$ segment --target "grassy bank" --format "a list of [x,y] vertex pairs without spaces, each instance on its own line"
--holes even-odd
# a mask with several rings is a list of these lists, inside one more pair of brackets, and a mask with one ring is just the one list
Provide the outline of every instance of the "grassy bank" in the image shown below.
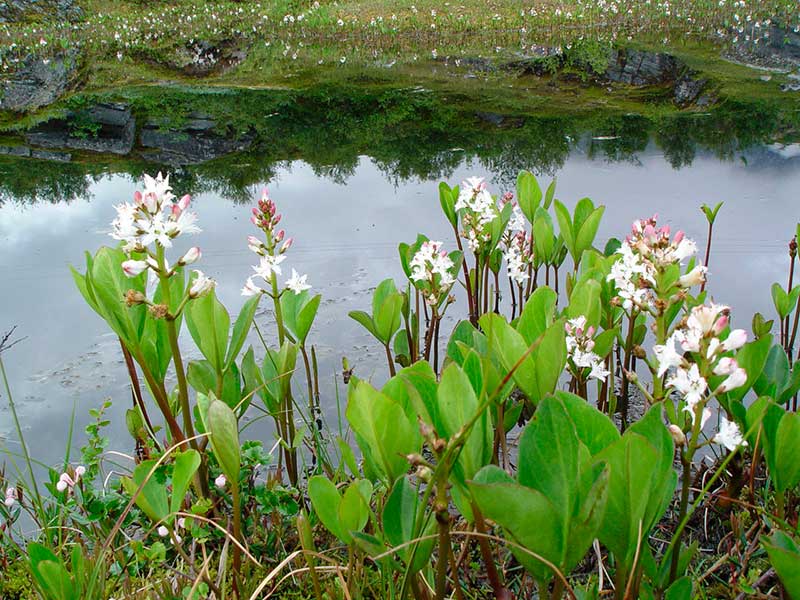
[[159,2],[83,0],[83,19],[77,22],[31,22],[0,25],[0,73],[12,73],[31,52],[46,57],[74,47],[82,52],[87,85],[92,88],[137,82],[172,80],[184,74],[209,76],[240,85],[276,84],[283,75],[322,66],[329,72],[355,63],[388,69],[448,60],[456,69],[459,58],[476,56],[503,59],[543,56],[572,51],[591,63],[603,60],[609,46],[616,43],[662,48],[713,45],[717,54],[724,44],[756,41],[767,43],[771,24],[778,21],[792,28],[800,24],[794,1],[772,0],[754,3],[719,1],[637,2],[625,0],[613,2],[554,1],[530,3],[466,0],[458,2],[405,2],[366,0],[342,2],[200,2],[189,0]]

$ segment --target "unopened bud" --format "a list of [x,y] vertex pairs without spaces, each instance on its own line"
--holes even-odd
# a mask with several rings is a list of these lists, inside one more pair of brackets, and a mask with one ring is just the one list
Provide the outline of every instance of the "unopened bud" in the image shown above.
[[275,243],[281,243],[283,240],[285,236],[285,229],[280,229],[275,236],[275,240],[274,238]]
[[412,466],[416,466],[424,464],[425,462],[424,458],[419,454],[414,453],[406,455],[406,459]]
[[432,444],[433,451],[438,454],[442,452],[446,449],[447,444],[446,440],[440,438],[436,438]]
[[789,243],[789,255],[792,259],[793,258],[797,255],[797,246],[798,248],[797,239],[795,235]]
[[287,239],[286,240],[281,247],[279,252],[282,254],[286,252],[290,249],[293,244],[293,238],[291,237]]
[[184,265],[188,265],[193,263],[197,261],[201,256],[201,251],[199,247],[191,247],[180,260],[180,264]]
[[426,483],[430,482],[432,478],[432,472],[430,468],[425,466],[419,466],[416,471],[416,476],[422,481]]
[[681,446],[686,443],[686,438],[684,433],[678,425],[674,424],[670,424],[668,428],[671,436],[676,445]]
[[632,350],[633,354],[636,358],[641,360],[646,358],[646,352],[642,346],[638,345],[634,345]]

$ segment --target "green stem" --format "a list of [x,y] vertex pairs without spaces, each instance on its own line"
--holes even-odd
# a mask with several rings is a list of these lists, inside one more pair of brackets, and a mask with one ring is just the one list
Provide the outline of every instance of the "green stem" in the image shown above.
[[[681,494],[679,508],[679,522],[682,522],[687,512],[689,495],[691,484],[691,468],[694,454],[696,450],[702,422],[702,412],[706,403],[698,402],[695,408],[691,438],[687,440],[688,446],[681,456],[681,460],[683,469]],[[683,530],[680,529],[675,532],[673,542],[674,546],[671,558],[669,584],[673,583],[677,578],[677,573],[680,554],[680,544]]]
[[785,518],[785,491],[776,491],[775,494],[776,510],[776,514],[779,519],[783,521]]

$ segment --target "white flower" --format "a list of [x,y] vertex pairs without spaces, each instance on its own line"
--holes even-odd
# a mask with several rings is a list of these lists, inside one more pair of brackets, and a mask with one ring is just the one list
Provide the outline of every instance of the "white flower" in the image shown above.
[[592,365],[592,367],[588,377],[593,378],[604,382],[610,373],[610,371],[605,368],[603,362],[599,361]]
[[706,279],[707,268],[703,266],[696,266],[688,273],[679,278],[679,285],[684,288],[687,288],[702,284]]
[[262,293],[262,289],[255,285],[252,277],[248,277],[244,286],[241,291],[242,296],[253,296]]
[[729,311],[729,306],[712,304],[708,305],[703,305],[693,308],[687,322],[687,328],[696,330],[703,336],[712,332],[718,320],[718,317],[727,319],[724,314]]
[[526,220],[520,208],[517,204],[514,204],[507,228],[509,231],[513,233],[521,231],[526,231]]
[[164,537],[168,536],[169,532],[168,528],[166,526],[162,525],[157,528],[157,533],[160,537]]
[[692,364],[689,370],[682,368],[678,368],[674,376],[667,380],[667,385],[673,388],[683,395],[684,400],[692,412],[695,406],[701,399],[707,388],[707,382],[700,374],[697,364]]
[[720,422],[719,431],[714,437],[712,441],[725,447],[731,451],[736,450],[738,446],[746,446],[747,442],[743,438],[738,426],[735,422],[727,420],[726,416],[721,416]]
[[148,268],[148,264],[146,261],[138,260],[127,260],[122,263],[122,269],[126,276],[130,278],[135,277],[142,273],[142,272]]
[[247,239],[248,244],[248,248],[253,252],[260,255],[262,254],[264,245],[263,242],[251,234]]
[[664,345],[656,345],[652,348],[658,362],[658,367],[657,376],[661,377],[671,368],[679,367],[683,362],[683,355],[675,350],[675,345],[677,338],[676,334],[673,334]]
[[16,487],[8,487],[5,492],[5,497],[4,504],[7,508],[11,509],[16,502],[17,502],[18,498],[18,493]]
[[227,484],[227,480],[224,474],[220,474],[215,480],[215,483],[214,481],[216,487],[221,490],[225,488]]
[[281,267],[279,265],[284,261],[286,257],[282,255],[278,256],[267,255],[261,257],[260,261],[258,266],[254,266],[253,269],[257,275],[261,277],[266,281],[270,281],[273,273],[276,275],[281,275],[282,271]]
[[196,276],[190,288],[189,293],[189,298],[197,298],[207,293],[215,287],[216,283],[214,280],[205,276],[201,270],[194,270]]
[[306,283],[307,275],[300,276],[294,268],[292,268],[292,275],[286,282],[286,288],[297,294],[299,294],[305,290],[311,289],[311,285]]

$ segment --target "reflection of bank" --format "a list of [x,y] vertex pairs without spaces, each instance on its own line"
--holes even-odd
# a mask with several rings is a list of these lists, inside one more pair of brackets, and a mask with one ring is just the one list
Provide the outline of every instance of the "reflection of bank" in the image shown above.
[[414,179],[446,179],[465,161],[472,161],[494,174],[496,184],[510,186],[521,169],[550,174],[561,168],[575,148],[596,160],[634,162],[654,142],[674,168],[690,165],[700,151],[728,160],[749,147],[774,141],[797,128],[798,114],[785,111],[780,103],[745,103],[730,101],[706,113],[678,112],[666,106],[653,110],[643,106],[640,114],[598,109],[591,102],[573,98],[566,104],[550,103],[547,114],[542,111],[542,98],[532,95],[526,102],[511,94],[503,100],[477,92],[471,95],[415,89],[325,86],[306,90],[226,90],[216,94],[198,90],[136,89],[126,91],[124,102],[97,102],[86,96],[71,100],[67,112],[20,133],[9,133],[0,139],[0,198],[27,202],[71,200],[85,195],[90,179],[108,171],[139,177],[146,171],[170,170],[177,185],[192,194],[211,190],[229,199],[247,201],[255,184],[271,179],[286,161],[303,160],[318,174],[340,184],[353,176],[360,157],[368,156],[386,177],[398,183]]

